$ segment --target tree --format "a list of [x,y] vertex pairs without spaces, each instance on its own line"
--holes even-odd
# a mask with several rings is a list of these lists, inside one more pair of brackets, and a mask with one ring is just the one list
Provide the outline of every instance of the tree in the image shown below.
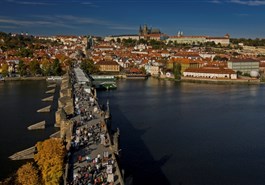
[[37,76],[35,75],[41,74],[41,70],[40,65],[38,61],[35,60],[33,61],[29,64],[29,68],[31,75]]
[[18,71],[20,75],[21,76],[25,76],[27,72],[26,70],[27,66],[25,64],[23,60],[20,60],[18,66]]
[[143,67],[140,68],[141,73],[146,74],[146,69]]
[[41,70],[42,68],[42,73],[46,76],[52,75],[52,66],[48,59],[44,59],[42,63],[42,65]]
[[63,174],[63,169],[64,159],[66,152],[62,139],[55,138],[51,138],[46,140],[42,142],[38,142],[36,145],[37,149],[37,154],[35,154],[34,159],[37,163],[41,172],[43,180],[45,183],[45,185],[49,185],[60,184],[60,181]]
[[19,56],[24,57],[32,57],[33,55],[33,51],[29,49],[25,48],[22,48],[20,51]]
[[83,69],[85,73],[90,74],[96,73],[100,71],[99,70],[98,67],[94,64],[92,60],[88,59],[86,59],[82,61],[81,65],[81,69]]
[[119,38],[117,38],[117,43],[121,43],[121,39]]
[[19,184],[24,185],[35,185],[40,184],[40,179],[39,177],[37,168],[32,164],[34,163],[26,163],[26,164],[20,167],[17,171],[17,180]]
[[4,77],[8,76],[8,65],[9,64],[5,63],[3,64],[2,65],[2,76]]
[[62,70],[59,60],[56,58],[53,62],[52,67],[52,71],[53,75],[61,76],[62,74]]
[[181,65],[178,63],[174,62],[173,65],[173,72],[175,79],[180,80],[181,78]]

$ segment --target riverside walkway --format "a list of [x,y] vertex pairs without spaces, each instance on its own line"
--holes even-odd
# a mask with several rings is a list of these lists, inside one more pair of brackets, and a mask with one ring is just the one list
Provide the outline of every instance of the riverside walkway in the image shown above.
[[80,70],[77,68],[78,75],[74,74],[72,78],[73,86],[75,112],[75,117],[72,118],[73,126],[73,134],[71,140],[70,157],[69,164],[70,168],[68,178],[68,184],[75,185],[83,184],[88,185],[96,184],[97,185],[123,185],[124,183],[117,163],[115,154],[114,153],[112,140],[109,134],[105,120],[105,113],[101,109],[97,101],[92,92],[92,88],[83,83],[79,83],[78,79],[84,80],[84,78],[80,78]]

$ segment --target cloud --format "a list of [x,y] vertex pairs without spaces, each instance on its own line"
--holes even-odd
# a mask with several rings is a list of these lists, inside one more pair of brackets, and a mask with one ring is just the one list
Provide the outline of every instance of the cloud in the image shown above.
[[35,28],[65,28],[72,29],[76,30],[79,29],[93,25],[101,26],[103,28],[101,29],[122,30],[137,31],[138,26],[125,25],[105,20],[103,20],[95,18],[88,17],[84,17],[69,15],[29,15],[29,17],[23,18],[16,18],[6,17],[0,16],[0,26],[4,26],[6,28],[16,27],[22,29],[20,28],[25,28],[29,29],[34,27]]
[[93,5],[93,3],[89,2],[82,2],[79,4],[88,5]]
[[111,29],[120,30],[129,30],[133,31],[137,30],[137,27],[135,26],[136,27],[132,26],[121,26],[117,25],[119,26],[112,26],[108,27]]
[[137,30],[137,26],[131,26],[123,25],[119,24],[104,20],[93,18],[83,17],[68,15],[55,15],[57,16],[53,16],[52,19],[56,18],[60,20],[57,21],[60,21],[65,22],[65,21],[69,22],[69,21],[73,23],[74,24],[79,24],[83,25],[87,24],[91,24],[105,26],[110,29],[123,30]]
[[43,2],[29,1],[24,1],[10,0],[6,0],[6,2],[18,4],[25,5],[51,5],[51,3]]
[[[86,1],[84,2],[80,1],[82,2],[78,2],[82,5],[89,6],[89,7],[98,8],[99,6],[91,2]],[[77,2],[72,2],[75,3]]]
[[246,13],[242,13],[240,14],[236,14],[236,16],[243,17],[248,17],[252,15]]
[[210,3],[217,4],[221,4],[222,2],[218,0],[213,0],[211,1],[207,1]]
[[5,29],[13,29],[18,27],[16,26],[4,26],[0,25],[0,28]]
[[65,22],[70,22],[72,24],[87,24],[104,25],[111,25],[111,23],[107,21],[94,18],[84,17],[75,16],[71,15],[56,15],[49,18],[54,19],[58,20],[56,21]]
[[53,27],[61,27],[70,28],[74,28],[76,27],[66,24],[62,23],[62,22],[39,20],[24,20],[11,18],[5,17],[0,17],[0,23],[4,24],[8,24],[2,26],[7,26],[14,25],[22,27],[28,27],[32,26],[36,27],[40,26]]
[[265,5],[265,1],[261,0],[250,0],[246,1],[240,0],[231,0],[229,1],[228,2],[228,3],[232,3],[244,5],[253,6],[258,6]]

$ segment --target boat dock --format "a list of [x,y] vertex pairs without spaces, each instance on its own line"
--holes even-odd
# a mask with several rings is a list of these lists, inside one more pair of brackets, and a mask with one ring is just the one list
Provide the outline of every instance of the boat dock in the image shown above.
[[115,76],[109,75],[91,75],[92,83],[92,85],[97,89],[102,89],[106,90],[115,89],[117,88],[116,80]]

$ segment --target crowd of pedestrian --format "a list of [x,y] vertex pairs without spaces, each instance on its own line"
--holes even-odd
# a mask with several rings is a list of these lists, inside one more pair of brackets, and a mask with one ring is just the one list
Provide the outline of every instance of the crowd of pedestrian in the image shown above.
[[75,83],[76,81],[72,79],[73,84],[73,88],[75,111],[75,118],[73,118],[74,125],[73,128],[73,133],[71,141],[71,147],[73,162],[73,178],[69,184],[72,185],[109,185],[114,184],[115,180],[115,171],[116,161],[109,148],[110,142],[109,134],[108,134],[104,118],[95,98],[92,93],[90,89],[84,85],[79,84]]

